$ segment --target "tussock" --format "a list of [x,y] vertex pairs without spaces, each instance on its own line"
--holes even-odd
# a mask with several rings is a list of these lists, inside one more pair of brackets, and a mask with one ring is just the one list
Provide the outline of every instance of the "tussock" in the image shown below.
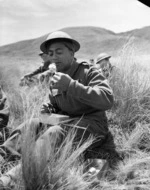
[[[93,140],[90,139],[82,144],[80,142],[77,146],[74,142],[75,134],[76,134],[75,129],[70,130],[70,131],[67,135],[62,144],[59,144],[59,138],[63,133],[63,129],[59,126],[55,126],[48,129],[49,135],[47,135],[47,132],[40,136],[36,142],[35,131],[29,127],[25,133],[22,148],[22,170],[25,187],[25,190],[35,189],[39,189],[49,187],[49,189],[86,189],[90,187],[93,181],[86,178],[86,173],[83,173],[84,167],[82,156],[82,154],[88,146],[90,146]],[[75,182],[76,179],[76,184]]]
[[144,67],[143,67],[135,61],[136,48],[134,46],[134,41],[131,37],[126,45],[123,47],[121,53],[120,51],[120,56],[116,64],[116,68],[113,73],[110,83],[113,89],[115,97],[115,102],[113,110],[114,118],[115,122],[118,122],[118,125],[124,129],[128,129],[130,130],[134,128],[135,126],[135,122],[145,123],[149,123],[150,122],[149,118],[150,114],[150,107],[148,103],[150,100],[150,81],[149,72],[145,72]]

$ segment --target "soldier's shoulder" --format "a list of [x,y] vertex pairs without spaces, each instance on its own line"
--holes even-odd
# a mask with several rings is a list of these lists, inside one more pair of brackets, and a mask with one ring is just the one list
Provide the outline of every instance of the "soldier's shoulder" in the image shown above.
[[86,61],[80,61],[82,62],[77,62],[81,65],[89,66],[89,63]]
[[79,65],[85,68],[91,69],[89,68],[91,68],[91,64],[89,62],[85,61],[82,61],[78,62]]
[[79,63],[81,69],[82,67],[85,71],[86,69],[86,72],[90,74],[91,73],[98,73],[96,74],[101,73],[95,65],[92,65],[86,61],[83,61]]

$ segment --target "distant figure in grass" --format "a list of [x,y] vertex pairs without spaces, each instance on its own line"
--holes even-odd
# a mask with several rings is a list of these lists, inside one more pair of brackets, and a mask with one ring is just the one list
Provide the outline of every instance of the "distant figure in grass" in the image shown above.
[[95,62],[94,64],[94,59],[93,58],[89,60],[91,66],[94,66]]
[[39,55],[43,61],[42,65],[34,71],[28,74],[27,74],[22,78],[21,79],[20,85],[23,85],[25,82],[28,83],[28,81],[32,81],[32,78],[37,75],[42,73],[48,70],[49,68],[50,63],[49,56],[48,54],[41,51],[40,50]]
[[97,57],[96,62],[96,66],[103,74],[107,79],[111,76],[111,74],[113,67],[111,63],[110,64],[110,60],[111,56],[106,53],[100,53]]
[[0,87],[0,145],[6,140],[9,134],[9,130],[8,130],[7,126],[9,119],[9,111],[10,113],[9,107],[9,103],[6,95],[1,86]]
[[[75,143],[76,144],[80,141],[84,142],[86,140],[91,136],[95,138],[95,139],[91,146],[87,148],[83,155],[85,160],[97,158],[102,159],[107,159],[109,167],[113,168],[116,162],[116,157],[118,160],[118,155],[116,151],[115,152],[115,147],[112,134],[110,132],[108,126],[107,118],[105,112],[113,106],[113,101],[114,99],[112,90],[109,85],[107,80],[104,77],[97,69],[96,67],[91,67],[89,63],[83,62],[79,63],[74,57],[76,52],[80,49],[80,43],[66,33],[61,31],[55,31],[49,35],[47,39],[41,44],[40,48],[44,53],[49,55],[49,59],[51,63],[55,63],[57,70],[49,84],[50,91],[49,96],[50,102],[42,105],[41,110],[42,114],[49,114],[49,118],[52,113],[65,115],[69,116],[69,121],[64,122],[59,125],[63,128],[63,133],[58,140],[60,144],[71,129],[75,127],[76,130]],[[21,154],[21,150],[12,144],[14,139],[14,144],[19,141],[19,137],[25,127],[24,123],[15,130],[7,141],[3,144],[3,148],[7,149],[9,144],[11,144],[11,151],[14,147],[15,150],[11,153],[16,153]],[[37,119],[33,119],[28,127],[34,127],[38,134],[43,128],[43,124]],[[49,137],[48,131],[51,131],[52,128],[57,126],[52,126],[43,134],[43,138]],[[38,136],[36,142],[38,142],[39,138]]]

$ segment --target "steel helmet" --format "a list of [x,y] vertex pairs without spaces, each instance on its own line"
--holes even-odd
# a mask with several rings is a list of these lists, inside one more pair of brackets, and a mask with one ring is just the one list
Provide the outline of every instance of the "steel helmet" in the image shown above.
[[76,52],[80,49],[80,45],[79,42],[78,42],[71,37],[71,36],[66,33],[62,31],[56,31],[51,33],[50,33],[47,38],[40,46],[41,51],[45,52],[43,53],[47,53],[47,52],[46,48],[47,44],[56,39],[65,40],[71,42],[72,46],[73,45],[75,53]]
[[104,59],[109,59],[111,56],[106,53],[100,53],[97,57],[96,64],[100,61]]

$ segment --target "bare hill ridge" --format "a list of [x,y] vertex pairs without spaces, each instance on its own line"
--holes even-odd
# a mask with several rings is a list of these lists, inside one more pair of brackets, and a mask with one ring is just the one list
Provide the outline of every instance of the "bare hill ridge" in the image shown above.
[[150,26],[148,26],[138,29],[136,29],[122,33],[119,34],[123,35],[127,35],[136,37],[148,40],[150,40]]
[[[77,52],[76,56],[77,58],[86,59],[94,58],[101,52],[107,52],[111,54],[112,56],[116,56],[119,55],[120,51],[124,44],[126,44],[131,37],[134,37],[134,41],[135,47],[139,50],[139,54],[148,54],[150,51],[150,39],[149,35],[150,31],[150,26],[122,33],[115,33],[109,30],[103,29],[105,28],[86,26],[88,27],[74,27],[64,28],[60,30],[67,32],[77,40],[81,43],[81,48],[79,52]],[[37,54],[38,54],[40,45],[46,38],[48,34],[45,35],[38,38],[22,41],[15,43],[3,46],[0,47],[0,65],[4,65],[6,66],[9,62],[9,64],[14,65],[14,64],[18,67],[22,67],[21,70],[27,69],[25,68],[28,67],[27,70],[31,70],[33,68],[31,67],[36,67],[41,61]],[[35,63],[34,65],[31,63]]]

